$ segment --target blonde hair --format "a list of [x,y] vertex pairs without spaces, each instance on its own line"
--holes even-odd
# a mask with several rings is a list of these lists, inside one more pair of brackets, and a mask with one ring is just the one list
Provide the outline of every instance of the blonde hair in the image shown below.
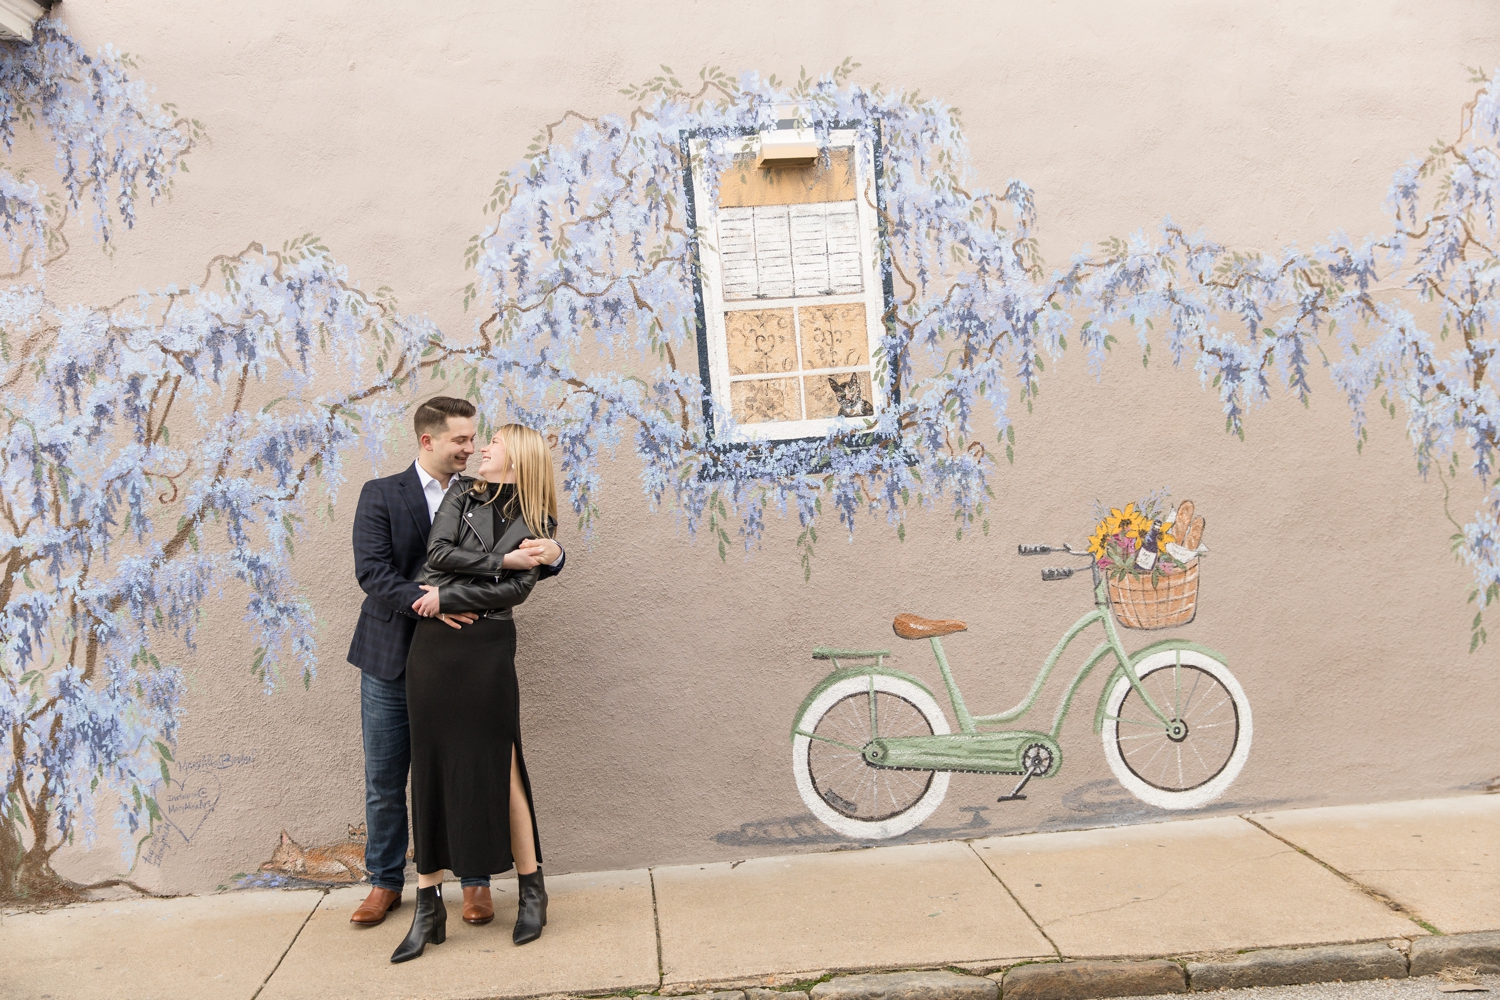
[[[508,458],[515,470],[516,488],[503,513],[509,519],[519,514],[533,533],[541,537],[553,537],[557,515],[557,497],[552,459],[546,438],[536,430],[521,424],[511,423],[500,427],[497,433],[503,440]],[[488,491],[488,483],[481,479],[474,483],[473,491],[481,495]]]

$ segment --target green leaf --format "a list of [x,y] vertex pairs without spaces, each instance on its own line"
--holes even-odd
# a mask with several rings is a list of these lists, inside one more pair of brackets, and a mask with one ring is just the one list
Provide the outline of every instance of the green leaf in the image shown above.
[[169,748],[163,743],[159,741],[153,741],[156,749],[163,760],[172,763],[174,759]]

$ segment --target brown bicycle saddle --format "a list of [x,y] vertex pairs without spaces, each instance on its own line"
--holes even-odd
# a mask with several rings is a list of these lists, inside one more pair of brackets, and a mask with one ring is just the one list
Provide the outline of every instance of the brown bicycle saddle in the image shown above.
[[967,626],[965,622],[958,620],[929,619],[903,612],[894,618],[893,627],[896,634],[901,638],[914,640],[940,636],[966,630]]

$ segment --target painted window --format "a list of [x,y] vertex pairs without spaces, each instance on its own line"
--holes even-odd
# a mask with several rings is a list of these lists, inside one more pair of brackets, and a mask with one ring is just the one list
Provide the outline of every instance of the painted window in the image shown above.
[[[889,404],[873,378],[873,361],[882,336],[883,288],[877,254],[877,201],[870,139],[853,130],[835,130],[821,159],[810,166],[757,168],[755,137],[692,138],[694,216],[699,233],[698,276],[703,298],[704,377],[715,402],[733,416],[733,428],[714,427],[717,440],[735,442],[819,437],[834,429],[865,425]],[[703,174],[707,144],[716,143],[715,158],[732,157],[712,196]]]

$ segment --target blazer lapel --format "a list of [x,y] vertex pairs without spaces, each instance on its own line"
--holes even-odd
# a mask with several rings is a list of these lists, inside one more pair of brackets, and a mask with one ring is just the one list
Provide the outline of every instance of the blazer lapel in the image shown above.
[[398,481],[410,512],[416,521],[424,538],[431,532],[432,520],[420,478],[413,464],[403,473]]

